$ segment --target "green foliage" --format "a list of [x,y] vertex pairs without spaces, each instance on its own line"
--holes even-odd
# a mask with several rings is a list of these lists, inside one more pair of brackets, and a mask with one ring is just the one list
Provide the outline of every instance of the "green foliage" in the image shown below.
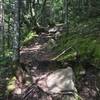
[[25,35],[25,38],[22,42],[23,45],[29,44],[30,42],[34,41],[35,37],[39,36],[35,34],[37,33],[33,32],[29,32],[27,35],[26,37]]
[[86,35],[74,34],[70,34],[66,37],[61,37],[61,38],[58,43],[58,47],[57,45],[56,50],[58,52],[60,52],[66,49],[67,48],[71,47],[71,49],[67,51],[57,59],[60,60],[66,60],[64,59],[71,60],[75,60],[77,55],[81,56],[80,57],[80,60],[86,60],[86,59],[90,61],[90,63],[92,63],[98,65],[100,64],[100,39],[99,41],[100,36],[98,35],[99,36],[93,35]]
[[9,79],[7,86],[7,88],[8,92],[13,91],[15,88],[15,82],[16,78],[15,77],[11,77],[13,78]]
[[[26,45],[34,41],[38,35],[37,36],[35,32],[31,32],[34,27],[37,27],[37,23],[41,26],[43,26],[48,27],[50,23],[55,25],[57,23],[67,23],[66,25],[64,24],[64,27],[69,28],[67,29],[68,31],[64,33],[66,34],[62,34],[62,37],[56,41],[56,40],[49,41],[48,44],[48,49],[55,48],[55,51],[59,54],[54,59],[60,60],[63,61],[68,60],[73,61],[77,60],[77,56],[79,56],[79,62],[88,62],[96,66],[96,67],[100,67],[100,0],[46,0],[46,3],[45,0],[18,0],[20,1],[19,5],[20,9],[19,9],[20,21],[18,22],[20,27],[19,31],[20,35],[18,40],[15,42],[18,42],[20,46],[19,47],[23,45]],[[13,46],[19,45],[16,43],[14,44],[15,39],[14,36],[18,36],[14,30],[14,26],[16,19],[14,15],[17,8],[17,6],[15,10],[14,7],[14,0],[4,0],[4,21],[4,31],[5,32],[0,35],[0,42],[2,42],[0,46],[0,78],[4,77],[5,80],[9,78],[8,84],[6,84],[6,86],[8,85],[7,89],[12,90],[14,87],[14,82],[15,80],[13,76],[15,72],[15,69],[13,69],[15,63],[12,68],[11,64],[13,63],[11,58],[12,58],[14,54],[14,50],[17,48]],[[74,66],[79,66],[74,68],[77,70],[75,72],[77,76],[79,72],[81,69],[82,71],[82,65],[80,64],[75,65],[74,63]],[[18,31],[16,26],[16,31]],[[21,50],[17,51],[20,52],[20,51]],[[67,1],[66,3],[64,2]],[[1,92],[0,95],[1,97]]]

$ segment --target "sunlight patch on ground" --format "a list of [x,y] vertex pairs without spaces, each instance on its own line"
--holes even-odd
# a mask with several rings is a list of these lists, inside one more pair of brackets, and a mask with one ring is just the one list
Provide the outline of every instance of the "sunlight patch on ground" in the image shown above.
[[10,79],[7,86],[7,90],[10,91],[14,90],[15,88],[15,82],[16,78],[14,77]]
[[37,51],[41,49],[42,45],[36,45],[33,47],[29,48],[25,48],[20,52],[21,54],[27,52],[32,52]]

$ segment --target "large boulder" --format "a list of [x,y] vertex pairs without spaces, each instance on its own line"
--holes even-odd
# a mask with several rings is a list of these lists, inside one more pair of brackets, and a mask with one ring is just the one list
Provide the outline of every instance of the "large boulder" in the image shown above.
[[75,90],[74,80],[74,76],[73,71],[71,67],[66,67],[68,68],[60,69],[55,71],[49,75],[48,76],[46,82],[47,83],[48,91],[49,91],[53,93],[58,93],[62,91],[72,91],[70,90],[75,91],[76,89]]
[[38,86],[40,86],[44,91],[53,95],[54,95],[54,94],[59,96],[60,93],[61,95],[64,94],[63,99],[60,100],[75,100],[75,95],[77,91],[75,87],[74,80],[74,75],[73,71],[71,67],[66,67],[68,68],[59,69],[53,72],[43,76],[44,77],[40,76],[42,77],[38,82]]

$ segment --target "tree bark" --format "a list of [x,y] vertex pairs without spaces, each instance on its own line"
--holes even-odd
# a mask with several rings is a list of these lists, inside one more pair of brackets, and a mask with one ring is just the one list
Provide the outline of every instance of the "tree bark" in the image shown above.
[[15,0],[14,3],[14,8],[13,6],[14,14],[14,32],[13,43],[13,47],[14,53],[13,60],[15,63],[19,63],[20,57],[20,13],[19,8],[20,0]]
[[3,54],[4,57],[4,46],[5,48],[4,39],[4,34],[5,36],[4,31],[4,13],[3,0],[0,0],[0,53]]

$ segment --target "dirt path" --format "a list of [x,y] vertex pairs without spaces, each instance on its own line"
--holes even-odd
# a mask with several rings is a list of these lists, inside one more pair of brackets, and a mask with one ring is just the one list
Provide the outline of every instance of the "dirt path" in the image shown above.
[[41,35],[39,35],[35,41],[36,42],[34,42],[29,45],[25,47],[22,47],[21,50],[20,55],[21,53],[21,62],[30,62],[34,60],[34,59],[43,60],[50,60],[55,53],[51,51],[48,50],[47,45],[48,47],[48,42],[50,39],[49,35],[45,33],[41,33]]
[[[32,77],[32,74],[27,78],[31,77],[31,80],[32,78],[34,82],[34,75],[37,77],[39,77],[44,74],[45,68],[53,67],[54,69],[54,66],[57,66],[58,69],[58,66],[59,64],[62,68],[61,63],[58,64],[58,61],[57,63],[55,62],[50,63],[52,62],[50,62],[52,57],[54,57],[55,53],[55,52],[48,50],[48,41],[51,39],[48,34],[44,33],[40,35],[39,35],[35,41],[36,42],[33,42],[29,45],[25,47],[22,47],[21,50],[20,55],[21,53],[21,63],[24,63],[28,65],[31,63],[31,68],[33,67],[34,67],[36,66],[34,65],[39,66],[39,62],[40,64],[40,68],[44,70],[38,72],[37,70],[33,71],[32,69],[30,70],[34,72],[33,73],[34,74]],[[77,88],[79,92],[79,93],[83,99],[81,100],[98,100],[100,99],[100,95],[99,97],[98,95],[100,91],[97,88],[98,81],[96,80],[97,78],[95,74],[94,73],[90,73],[90,69],[88,74],[87,72],[85,75],[85,76],[80,77],[80,79],[75,81],[77,81]],[[51,100],[47,95],[48,99],[42,99],[45,100]],[[47,68],[46,71],[45,76],[47,72]],[[29,66],[26,67],[29,68]],[[30,100],[33,98],[29,99]],[[38,99],[33,99],[36,100]],[[60,100],[62,99],[57,99]]]

